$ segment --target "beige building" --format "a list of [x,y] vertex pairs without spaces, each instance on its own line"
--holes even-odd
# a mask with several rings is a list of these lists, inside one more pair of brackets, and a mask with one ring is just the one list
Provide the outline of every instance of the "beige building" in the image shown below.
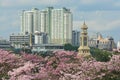
[[101,34],[100,33],[96,39],[89,39],[89,47],[93,47],[106,50],[113,50],[114,46],[115,48],[115,43],[113,38],[111,37],[103,38]]

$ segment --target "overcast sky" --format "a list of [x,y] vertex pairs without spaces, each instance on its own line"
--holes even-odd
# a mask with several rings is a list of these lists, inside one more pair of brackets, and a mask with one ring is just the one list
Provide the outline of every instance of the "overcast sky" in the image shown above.
[[10,34],[13,33],[19,33],[20,31],[20,12],[23,10],[31,10],[31,8],[35,7],[41,10],[47,7],[52,6],[55,8],[60,8],[65,7],[69,9],[70,9],[73,14],[73,28],[79,30],[81,26],[84,20],[85,20],[87,25],[89,29],[88,30],[90,34],[92,34],[98,32],[102,33],[104,37],[108,36],[112,36],[115,40],[116,41],[120,40],[120,0],[0,0],[0,37],[2,37],[6,39],[8,39]]

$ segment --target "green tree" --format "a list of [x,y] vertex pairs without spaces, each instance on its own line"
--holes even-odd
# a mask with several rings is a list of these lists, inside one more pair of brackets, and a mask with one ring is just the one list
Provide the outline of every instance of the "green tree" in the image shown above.
[[95,48],[91,48],[90,53],[91,51],[92,56],[98,61],[106,62],[109,61],[112,55],[113,54],[107,51],[103,50],[102,50]]
[[78,51],[78,47],[80,46],[74,46],[68,43],[66,44],[64,44],[64,50],[74,51]]

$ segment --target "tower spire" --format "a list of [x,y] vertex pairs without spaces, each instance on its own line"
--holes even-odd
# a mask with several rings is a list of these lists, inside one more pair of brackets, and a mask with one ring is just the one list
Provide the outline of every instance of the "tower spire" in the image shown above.
[[85,19],[83,24],[86,25],[85,23]]

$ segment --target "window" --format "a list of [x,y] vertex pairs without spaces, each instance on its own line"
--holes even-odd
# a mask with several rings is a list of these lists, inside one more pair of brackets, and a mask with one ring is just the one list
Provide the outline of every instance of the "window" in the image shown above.
[[82,38],[80,36],[80,45],[82,45]]
[[84,46],[87,46],[87,37],[84,37]]

